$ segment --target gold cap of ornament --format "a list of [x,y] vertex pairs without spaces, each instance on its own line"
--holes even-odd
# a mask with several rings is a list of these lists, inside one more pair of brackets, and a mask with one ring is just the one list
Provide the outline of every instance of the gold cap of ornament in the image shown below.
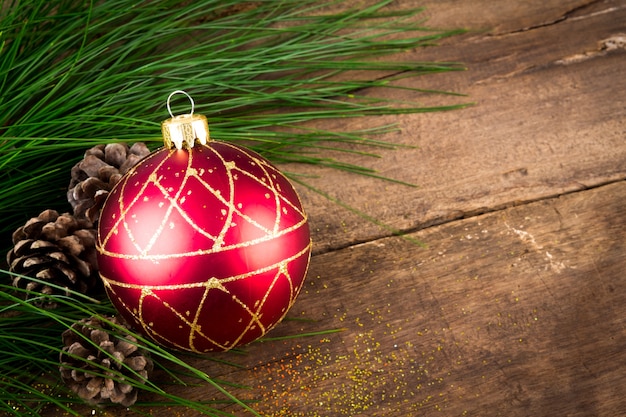
[[[173,149],[174,147],[178,149],[191,149],[194,145],[196,140],[202,144],[205,145],[210,138],[207,118],[203,115],[198,114],[194,114],[194,102],[190,95],[184,91],[180,90],[176,90],[170,94],[167,100],[167,108],[171,118],[166,120],[161,123],[163,139],[166,147]],[[184,94],[191,101],[191,113],[175,116],[172,113],[170,105],[171,98],[176,94]]]

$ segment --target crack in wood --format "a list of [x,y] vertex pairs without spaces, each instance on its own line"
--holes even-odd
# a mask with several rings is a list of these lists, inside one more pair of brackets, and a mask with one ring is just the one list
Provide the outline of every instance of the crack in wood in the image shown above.
[[597,12],[574,17],[574,15],[596,4],[604,2],[602,0],[594,0],[590,2],[573,8],[567,11],[560,16],[550,21],[514,30],[504,33],[497,34],[489,36],[500,36],[521,33],[551,26],[567,20],[573,19],[577,20],[587,18],[600,14],[617,10],[617,8],[610,8]]
[[[491,79],[500,80],[507,79],[512,77],[526,74],[551,67],[555,65],[568,65],[582,62],[591,59],[603,57],[615,52],[626,49],[626,33],[619,32],[598,41],[596,49],[586,51],[565,57],[540,65],[535,64],[520,68],[506,74],[502,74],[480,81],[482,83]],[[598,10],[593,10],[593,6],[603,4],[605,0],[595,0],[588,3],[573,8],[565,12],[559,17],[548,22],[542,23],[503,33],[496,33],[488,34],[487,37],[499,37],[518,34],[538,29],[549,27],[566,21],[571,22],[588,19],[602,15],[616,12],[625,8],[626,6],[610,6],[602,8]],[[587,9],[592,11],[585,12]]]
[[542,201],[554,200],[564,196],[599,188],[616,183],[626,181],[626,176],[619,178],[601,182],[591,185],[586,185],[581,183],[577,183],[580,187],[573,190],[520,201],[511,201],[487,208],[484,207],[467,211],[453,210],[450,215],[435,218],[423,222],[416,226],[399,230],[393,233],[384,233],[364,239],[359,239],[339,245],[321,248],[313,252],[311,256],[317,256],[350,248],[354,248],[366,244],[372,244],[385,239],[396,237],[401,239],[417,232],[427,230],[431,228],[451,224],[455,222],[487,214],[504,211],[511,208],[530,204]]

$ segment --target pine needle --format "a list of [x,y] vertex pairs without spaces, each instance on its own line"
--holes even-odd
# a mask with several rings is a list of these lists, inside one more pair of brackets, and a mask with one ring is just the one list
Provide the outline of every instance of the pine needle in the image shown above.
[[[461,64],[378,60],[383,55],[434,44],[436,40],[461,32],[426,29],[416,17],[421,10],[393,11],[384,9],[389,1],[376,2],[360,10],[346,9],[342,1],[292,0],[270,0],[259,2],[243,2],[235,0],[203,0],[194,2],[109,0],[105,2],[32,0],[27,2],[2,1],[0,27],[0,178],[3,188],[0,210],[4,215],[0,236],[6,236],[18,225],[45,208],[56,207],[63,211],[70,168],[92,144],[116,141],[144,141],[154,148],[161,144],[159,122],[168,117],[163,104],[169,92],[183,88],[196,98],[197,112],[207,115],[214,138],[245,143],[274,162],[298,161],[342,169],[346,166],[317,157],[307,159],[312,153],[323,155],[330,144],[352,143],[368,147],[377,146],[359,133],[350,136],[337,132],[302,130],[302,122],[333,118],[448,110],[462,106],[431,107],[399,106],[388,101],[358,94],[368,87],[394,88],[386,77],[431,74],[464,69]],[[173,102],[174,113],[187,112],[188,102]]]
[[[339,118],[454,110],[463,107],[463,103],[439,106],[400,102],[365,94],[366,89],[408,89],[416,97],[453,93],[396,86],[394,80],[465,69],[455,62],[410,62],[382,59],[386,55],[433,45],[439,40],[463,31],[429,29],[419,18],[420,9],[398,10],[390,8],[390,0],[372,0],[360,9],[350,8],[342,0],[268,0],[258,1],[216,0],[179,1],[81,0],[0,1],[0,209],[0,248],[10,248],[10,233],[45,208],[69,211],[66,194],[71,168],[92,145],[116,141],[145,142],[153,149],[161,145],[159,122],[168,117],[164,100],[173,90],[184,89],[196,99],[197,111],[208,117],[213,138],[243,143],[276,163],[299,162],[386,179],[367,167],[357,166],[328,156],[354,153],[367,157],[379,158],[378,150],[396,148],[374,137],[395,127],[386,125],[355,132],[335,132],[311,127],[307,122]],[[51,296],[11,288],[12,274],[0,268],[0,408],[6,415],[40,415],[48,405],[78,416],[80,404],[58,380],[58,360],[62,332],[82,318],[115,314],[112,305],[76,294],[53,299],[60,307],[55,310],[41,309],[36,302]],[[191,377],[221,393],[223,400],[199,402],[176,396],[153,383],[142,384],[140,379],[129,381],[163,400],[143,405],[179,406],[208,415],[230,415],[215,408],[220,401],[234,404],[256,416],[252,406],[230,394],[222,381],[217,381],[182,358],[137,335],[137,339],[149,350],[160,369],[170,369],[172,363],[181,371],[169,374],[176,384]],[[188,102],[172,102],[174,114],[188,112]],[[327,334],[339,330],[322,330],[289,337]],[[325,191],[313,189],[336,202]],[[134,408],[141,414],[141,402]]]

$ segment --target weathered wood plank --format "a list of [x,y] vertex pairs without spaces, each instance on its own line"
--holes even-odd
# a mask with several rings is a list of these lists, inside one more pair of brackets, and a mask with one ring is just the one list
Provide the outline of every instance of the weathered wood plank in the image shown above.
[[[626,147],[623,140],[626,129],[626,54],[621,46],[610,50],[608,41],[626,33],[626,4],[622,1],[497,2],[444,0],[427,3],[432,23],[447,27],[464,26],[483,31],[448,40],[436,49],[409,51],[398,59],[463,61],[470,67],[466,72],[399,81],[411,86],[466,92],[477,105],[459,112],[329,122],[325,128],[349,130],[396,121],[402,130],[384,139],[421,148],[384,152],[382,160],[350,159],[376,168],[383,174],[421,186],[415,189],[343,173],[289,166],[285,168],[324,176],[312,182],[315,186],[398,229],[418,230],[411,235],[429,245],[424,249],[400,238],[376,238],[389,234],[315,194],[301,190],[311,218],[316,249],[306,286],[289,316],[313,321],[284,321],[270,337],[345,327],[344,332],[315,337],[251,344],[243,356],[232,352],[208,356],[240,363],[243,369],[199,359],[193,363],[215,378],[251,386],[250,390],[235,389],[236,396],[255,401],[254,408],[269,416],[394,416],[398,415],[626,416],[626,313],[626,256],[626,181]],[[223,398],[207,386],[182,388],[162,385],[168,390],[202,401]],[[439,102],[443,97],[413,95],[397,90],[393,98]],[[146,412],[154,416],[193,415],[179,410],[147,407]],[[224,405],[224,409],[244,416],[237,407]]]
[[[315,319],[316,323],[286,322],[273,331],[272,336],[343,327],[346,331],[322,337],[253,344],[247,348],[247,355],[221,354],[216,356],[245,365],[245,370],[199,363],[212,376],[250,385],[253,390],[234,390],[240,397],[261,401],[254,406],[264,415],[315,416],[340,416],[443,415],[569,416],[617,416],[626,414],[626,380],[622,377],[626,359],[626,283],[624,254],[626,250],[626,181],[599,188],[511,208],[431,228],[414,235],[430,245],[423,250],[400,238],[386,238],[314,257],[309,281],[290,315]],[[188,388],[186,396],[208,400],[206,388]],[[154,416],[169,415],[154,409]]]
[[580,0],[546,1],[536,0],[520,2],[496,2],[485,0],[464,1],[460,0],[435,0],[431,1],[420,2],[426,9],[426,13],[429,17],[429,24],[441,27],[466,27],[476,30],[482,30],[487,31],[491,34],[501,34],[526,30],[555,23],[577,14],[581,11],[587,12],[598,3],[605,3],[602,7],[606,7],[606,2],[600,2],[593,0]]
[[[330,122],[328,127],[335,129],[352,129],[393,122],[399,123],[401,131],[386,136],[387,141],[420,146],[419,149],[380,151],[384,158],[373,160],[355,156],[348,161],[376,168],[382,175],[419,185],[416,189],[346,173],[330,172],[320,173],[316,168],[296,166],[287,169],[322,176],[310,183],[348,204],[399,229],[416,229],[462,217],[618,180],[626,177],[626,150],[623,133],[626,129],[626,94],[620,93],[626,90],[626,54],[623,44],[626,28],[626,6],[620,7],[606,2],[604,10],[561,21],[556,24],[499,36],[476,34],[450,40],[441,47],[407,53],[402,59],[431,59],[458,60],[468,63],[469,71],[401,81],[408,86],[445,89],[465,92],[476,105],[460,111]],[[315,250],[319,252],[380,236],[388,233],[310,192],[301,191],[317,234]],[[404,91],[375,91],[393,98],[440,102],[441,96],[423,97]]]

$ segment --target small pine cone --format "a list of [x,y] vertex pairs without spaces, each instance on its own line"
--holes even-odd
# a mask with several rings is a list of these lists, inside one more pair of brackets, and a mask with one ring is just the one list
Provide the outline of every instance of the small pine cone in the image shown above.
[[[71,390],[84,400],[92,404],[96,404],[110,401],[127,407],[132,405],[136,402],[138,393],[137,387],[125,381],[133,380],[137,383],[146,383],[153,369],[153,364],[148,352],[137,346],[137,339],[126,332],[116,328],[98,317],[94,316],[88,319],[82,319],[63,332],[62,337],[64,346],[60,354],[60,372],[63,380]],[[113,316],[107,320],[126,329],[126,325]]]
[[126,143],[116,143],[95,146],[85,152],[84,158],[71,169],[71,179],[66,197],[74,209],[74,215],[80,218],[85,217],[92,222],[97,222],[100,211],[108,194],[121,177],[141,159],[151,152],[144,143],[138,142],[129,147]]
[[[14,232],[12,238],[14,246],[7,254],[7,262],[11,272],[51,283],[63,287],[67,291],[61,291],[57,288],[18,276],[13,277],[12,286],[49,295],[62,293],[68,296],[68,290],[74,290],[85,294],[92,293],[99,288],[101,282],[98,276],[96,245],[96,231],[88,220],[77,218],[68,213],[60,215],[54,210],[45,210],[37,217],[32,218]],[[56,303],[48,301],[39,305],[48,308],[56,308]]]

